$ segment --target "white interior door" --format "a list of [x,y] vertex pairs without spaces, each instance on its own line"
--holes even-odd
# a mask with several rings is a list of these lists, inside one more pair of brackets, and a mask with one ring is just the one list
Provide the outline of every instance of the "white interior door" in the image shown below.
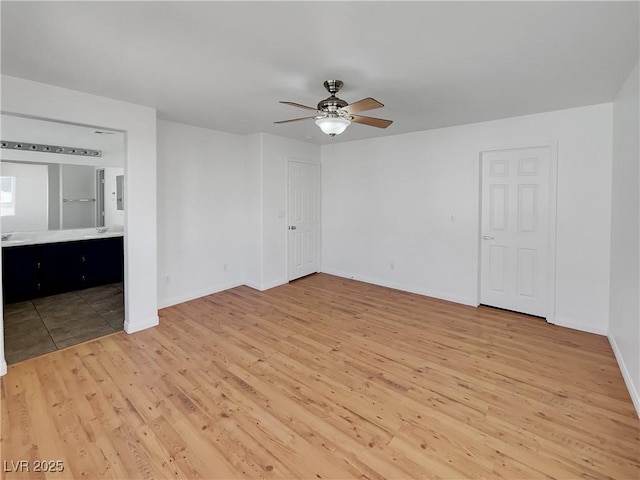
[[547,317],[549,235],[550,201],[550,147],[486,152],[482,154],[481,273],[480,303],[543,317]]
[[320,186],[319,165],[288,161],[288,241],[289,273],[289,281],[319,271],[320,221]]

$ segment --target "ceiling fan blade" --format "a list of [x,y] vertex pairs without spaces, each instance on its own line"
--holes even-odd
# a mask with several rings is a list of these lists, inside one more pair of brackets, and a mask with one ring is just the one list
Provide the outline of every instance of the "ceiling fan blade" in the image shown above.
[[292,106],[309,110],[317,111],[317,108],[307,106],[293,102],[284,101],[280,101],[279,103],[288,105]]
[[394,122],[394,121],[377,118],[368,117],[366,116],[354,115],[351,119],[352,122],[358,123],[379,128],[386,128]]
[[303,120],[312,119],[316,117],[312,116],[309,116],[311,117],[306,117],[291,119],[290,120],[276,121],[273,123],[278,124],[293,122]]
[[341,110],[349,114],[360,112],[374,109],[384,107],[384,105],[376,100],[370,97],[358,101],[343,107]]

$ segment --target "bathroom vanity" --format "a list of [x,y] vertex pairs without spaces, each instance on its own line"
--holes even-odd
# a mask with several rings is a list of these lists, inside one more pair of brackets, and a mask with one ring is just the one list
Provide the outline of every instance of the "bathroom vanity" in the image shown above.
[[3,296],[5,303],[12,303],[50,295],[123,281],[123,232],[100,231],[96,229],[80,229],[72,231],[62,231],[39,234],[16,234],[2,241],[2,262]]

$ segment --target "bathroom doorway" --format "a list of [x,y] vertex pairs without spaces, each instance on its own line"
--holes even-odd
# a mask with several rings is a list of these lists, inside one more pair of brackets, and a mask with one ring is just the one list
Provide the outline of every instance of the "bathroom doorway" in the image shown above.
[[[5,357],[9,365],[37,356],[123,330],[125,297],[123,280],[124,264],[124,208],[118,208],[116,196],[116,178],[124,175],[125,142],[124,134],[80,125],[2,114],[2,147],[0,151],[0,178],[10,177],[15,193],[11,199],[16,204],[16,209],[2,209],[2,254],[4,339]],[[36,190],[42,199],[29,198]],[[17,208],[18,204],[30,205],[30,209]],[[38,184],[38,188],[26,188]]]

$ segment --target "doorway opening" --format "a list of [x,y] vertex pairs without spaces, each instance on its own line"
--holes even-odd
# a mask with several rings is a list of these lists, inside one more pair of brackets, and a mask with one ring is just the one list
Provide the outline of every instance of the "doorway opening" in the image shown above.
[[[125,159],[125,139],[123,133],[101,131],[98,136],[94,127],[26,117],[2,113],[3,139],[53,146],[78,147],[66,149],[3,150],[0,169],[14,172],[16,187],[15,203],[30,206],[20,209],[20,215],[2,216],[2,240],[3,334],[5,358],[11,364],[102,336],[123,330],[125,316],[124,269],[124,211],[118,211],[115,196],[116,175],[124,175]],[[92,149],[91,155],[78,155],[84,149]],[[37,183],[41,188],[20,188]],[[36,201],[29,195],[39,195],[43,201]],[[115,192],[111,196],[105,193],[111,189]]]

